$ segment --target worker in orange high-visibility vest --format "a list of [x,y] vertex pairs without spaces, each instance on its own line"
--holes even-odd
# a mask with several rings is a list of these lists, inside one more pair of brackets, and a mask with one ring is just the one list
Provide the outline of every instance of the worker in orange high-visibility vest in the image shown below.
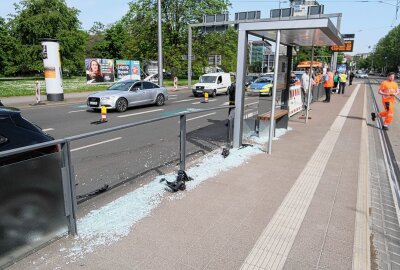
[[[388,127],[391,123],[393,119],[394,113],[394,104],[396,99],[395,96],[399,94],[398,84],[395,81],[395,74],[394,72],[390,72],[387,76],[387,80],[383,81],[380,86],[379,89],[379,94],[382,95],[382,102],[385,110],[378,113],[378,116],[384,118],[384,123],[382,128],[385,130],[388,130]],[[371,115],[373,121],[375,121],[376,117],[376,116],[375,112],[372,112]]]
[[325,100],[322,101],[329,103],[330,102],[331,90],[334,85],[334,74],[331,72],[330,68],[327,68],[327,71],[323,78],[324,83],[323,84],[325,91],[326,96]]

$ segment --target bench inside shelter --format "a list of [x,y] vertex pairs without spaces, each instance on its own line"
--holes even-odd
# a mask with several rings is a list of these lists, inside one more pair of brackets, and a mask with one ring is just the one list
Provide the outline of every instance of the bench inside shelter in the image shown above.
[[[288,127],[289,115],[289,111],[285,109],[275,109],[274,119],[273,119],[275,122],[274,127],[274,131],[273,133],[275,137],[275,132],[277,128],[287,129]],[[260,127],[260,121],[271,121],[271,111],[261,114],[259,114],[256,118],[255,125],[255,129],[256,133],[259,133]]]

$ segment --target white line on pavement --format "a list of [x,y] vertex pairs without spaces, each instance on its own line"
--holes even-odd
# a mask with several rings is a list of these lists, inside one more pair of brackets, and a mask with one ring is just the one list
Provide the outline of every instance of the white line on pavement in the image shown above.
[[165,109],[156,109],[154,110],[153,110],[141,112],[130,114],[118,116],[116,117],[121,118],[128,117],[138,115],[149,113],[158,111],[162,111]]
[[93,144],[92,144],[85,146],[73,149],[70,151],[72,152],[80,150],[91,147],[103,144],[114,141],[122,139],[122,137],[118,137],[116,138],[100,142]]
[[87,111],[87,109],[85,109],[83,110],[70,111],[67,113],[73,113],[78,112]]
[[177,97],[179,95],[169,95],[169,97]]
[[171,98],[170,96],[169,99],[170,100],[176,100],[178,98],[175,97]]
[[194,99],[187,99],[175,101],[174,103],[178,103],[190,101],[195,100],[197,100],[197,98],[192,98]]
[[203,115],[196,117],[192,117],[194,118],[187,119],[187,121],[191,121],[196,119],[208,116],[216,114],[216,112],[212,112],[214,113],[211,113]]
[[245,104],[245,106],[248,106],[260,103],[258,101],[256,102]]
[[52,128],[48,128],[46,129],[42,129],[42,131],[46,132],[55,130]]

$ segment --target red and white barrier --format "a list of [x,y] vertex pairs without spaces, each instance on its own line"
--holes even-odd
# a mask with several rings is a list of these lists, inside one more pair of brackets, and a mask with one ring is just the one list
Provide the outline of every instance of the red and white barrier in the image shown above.
[[173,81],[174,87],[174,91],[176,91],[178,87],[178,79],[175,75],[174,79],[174,83]]
[[39,104],[41,102],[40,89],[40,83],[37,81],[36,80],[35,86],[36,92],[35,97],[36,95],[36,104]]
[[289,91],[289,117],[301,111],[302,111],[303,105],[301,95],[301,87],[300,82],[296,82],[296,84],[292,86],[290,86]]

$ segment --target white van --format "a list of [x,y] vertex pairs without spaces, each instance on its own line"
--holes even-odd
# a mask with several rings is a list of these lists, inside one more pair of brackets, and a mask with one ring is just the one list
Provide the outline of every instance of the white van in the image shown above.
[[210,74],[205,74],[199,77],[199,83],[195,84],[192,88],[193,95],[196,97],[199,96],[203,96],[203,93],[207,91],[210,96],[214,97],[218,94],[223,93],[227,95],[228,93],[228,89],[231,84],[231,77],[229,73],[208,73]]

